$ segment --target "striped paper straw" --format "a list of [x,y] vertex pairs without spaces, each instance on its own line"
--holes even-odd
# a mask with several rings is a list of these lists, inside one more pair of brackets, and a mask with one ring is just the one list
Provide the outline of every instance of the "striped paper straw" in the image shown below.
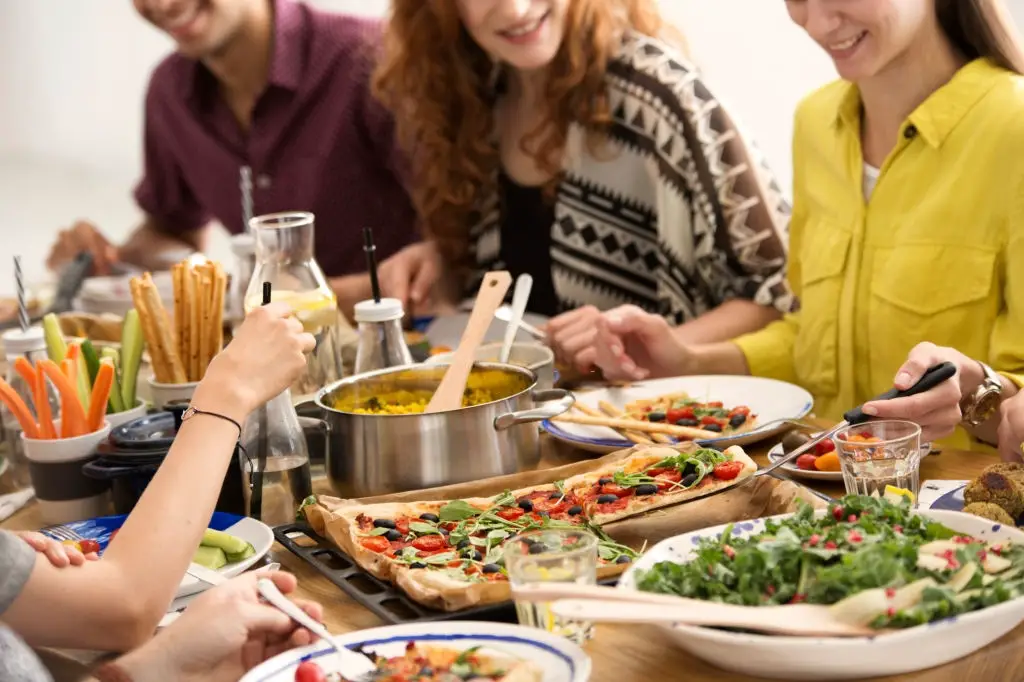
[[19,320],[22,331],[27,331],[30,323],[27,306],[20,256],[14,256],[14,266]]
[[242,203],[242,213],[244,224],[244,232],[248,233],[250,230],[250,222],[253,216],[252,183],[252,174],[250,166],[243,166],[240,170],[240,184]]

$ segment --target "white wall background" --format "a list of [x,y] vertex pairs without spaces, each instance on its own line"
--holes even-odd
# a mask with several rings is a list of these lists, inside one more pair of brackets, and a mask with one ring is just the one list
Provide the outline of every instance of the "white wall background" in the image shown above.
[[[20,253],[29,278],[44,278],[43,260],[58,229],[81,217],[95,221],[112,239],[121,239],[139,217],[130,196],[140,166],[142,97],[151,68],[172,48],[171,41],[138,19],[129,0],[1,0],[0,11],[0,109],[0,293],[12,290],[10,254]],[[790,21],[780,0],[660,0],[666,17],[686,33],[694,54],[713,88],[754,135],[787,188],[791,178],[789,146],[793,108],[804,94],[834,77],[831,64]],[[326,9],[376,16],[383,14],[388,0],[307,0]],[[1024,0],[1008,0],[1020,26],[1024,24]],[[218,255],[225,254],[223,239],[214,246]]]

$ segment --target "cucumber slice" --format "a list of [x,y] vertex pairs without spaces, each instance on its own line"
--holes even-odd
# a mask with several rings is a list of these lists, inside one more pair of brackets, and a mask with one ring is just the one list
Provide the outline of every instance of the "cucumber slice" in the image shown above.
[[207,529],[204,534],[201,545],[219,548],[223,550],[225,554],[240,554],[246,551],[251,546],[247,541],[223,532],[211,529]]
[[228,563],[231,564],[239,562],[249,558],[255,555],[255,549],[251,543],[247,543],[245,550],[239,553],[230,553],[226,555]]
[[195,552],[193,558],[193,562],[210,569],[216,570],[224,566],[228,563],[227,558],[223,550],[217,547],[205,546],[199,546]]

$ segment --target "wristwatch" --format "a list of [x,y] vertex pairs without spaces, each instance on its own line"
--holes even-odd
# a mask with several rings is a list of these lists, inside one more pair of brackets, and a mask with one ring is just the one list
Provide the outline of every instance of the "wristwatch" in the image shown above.
[[983,380],[971,395],[965,396],[961,403],[961,407],[964,423],[971,426],[977,426],[985,422],[995,415],[999,408],[1001,400],[1003,387],[1001,378],[997,373],[984,363],[978,362],[983,372]]

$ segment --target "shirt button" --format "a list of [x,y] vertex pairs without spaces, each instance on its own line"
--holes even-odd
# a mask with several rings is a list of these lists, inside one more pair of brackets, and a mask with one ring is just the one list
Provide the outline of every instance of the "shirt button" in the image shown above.
[[903,134],[905,138],[909,140],[915,138],[918,132],[917,128],[913,124],[909,124],[904,130]]
[[263,189],[269,189],[272,183],[270,176],[262,174],[257,177],[256,182],[258,188]]

